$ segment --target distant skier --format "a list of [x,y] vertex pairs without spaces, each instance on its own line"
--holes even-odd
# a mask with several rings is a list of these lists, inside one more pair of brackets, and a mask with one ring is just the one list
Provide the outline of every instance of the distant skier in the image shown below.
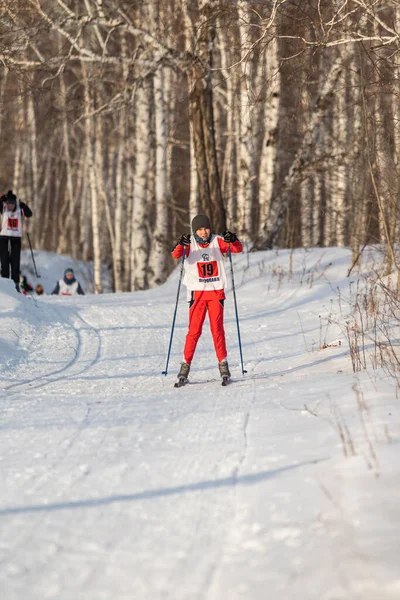
[[33,215],[31,209],[23,202],[18,202],[17,197],[10,189],[5,196],[1,196],[0,201],[1,218],[0,241],[0,252],[1,274],[2,278],[10,278],[10,266],[11,268],[11,279],[15,282],[16,288],[19,292],[20,268],[21,240],[22,234],[22,221],[23,217],[29,218]]
[[37,284],[35,290],[36,295],[42,295],[44,294],[44,290],[42,285],[41,284]]
[[76,280],[74,272],[72,268],[67,268],[64,273],[64,278],[59,280],[56,285],[53,291],[52,290],[52,295],[58,295],[71,296],[76,294],[83,295],[85,294],[79,282]]
[[183,360],[178,376],[179,382],[186,383],[197,344],[202,332],[202,328],[207,310],[221,377],[231,377],[228,364],[223,319],[225,294],[224,290],[227,286],[227,280],[224,265],[223,257],[228,251],[228,243],[232,253],[240,253],[243,249],[242,243],[238,239],[235,233],[226,230],[222,236],[211,233],[211,226],[209,218],[204,215],[196,215],[191,222],[193,235],[182,235],[172,252],[172,256],[177,259],[182,257],[185,249],[184,275],[183,282],[186,286],[188,291],[189,311],[189,327],[185,343]]

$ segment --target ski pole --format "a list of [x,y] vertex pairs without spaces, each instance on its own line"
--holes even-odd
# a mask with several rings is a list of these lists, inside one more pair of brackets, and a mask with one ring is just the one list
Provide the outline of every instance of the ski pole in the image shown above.
[[29,232],[26,232],[30,248],[32,258],[35,274],[37,278],[40,278],[40,276],[37,271],[36,265],[33,253],[31,242],[29,234]]
[[184,248],[182,257],[180,275],[178,285],[175,310],[173,317],[171,333],[167,358],[165,370],[161,373],[166,376],[168,372],[168,367],[171,349],[174,330],[179,298],[182,279],[184,267],[184,262],[186,254],[186,248]]
[[244,368],[242,350],[241,339],[238,314],[236,294],[235,288],[234,275],[232,258],[231,253],[230,243],[228,243],[228,254],[230,262],[231,276],[232,282],[232,286],[234,301],[236,320],[239,345],[241,363],[242,371],[242,375],[248,372]]

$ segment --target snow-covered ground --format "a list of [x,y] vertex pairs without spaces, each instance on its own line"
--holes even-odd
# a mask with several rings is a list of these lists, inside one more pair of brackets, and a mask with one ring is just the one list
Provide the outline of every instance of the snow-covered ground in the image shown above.
[[232,292],[226,302],[226,330],[233,384],[221,388],[209,330],[206,326],[192,366],[191,384],[178,390],[173,388],[186,333],[187,313],[184,291],[181,296],[168,376],[163,376],[179,274],[177,269],[163,287],[146,292],[70,298],[24,297],[16,293],[11,282],[0,280],[0,396],[0,596],[2,600],[84,599],[123,600],[387,600],[400,598],[400,413],[395,380],[380,370],[353,372],[343,329],[351,286],[346,274],[352,258],[347,250],[321,249],[310,251],[253,253],[234,258],[235,273],[246,376],[241,374]]

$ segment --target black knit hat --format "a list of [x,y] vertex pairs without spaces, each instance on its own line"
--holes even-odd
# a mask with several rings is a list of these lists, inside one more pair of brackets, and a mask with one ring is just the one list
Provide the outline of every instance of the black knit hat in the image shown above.
[[5,197],[5,201],[7,202],[16,204],[17,200],[17,199],[16,195],[11,191],[13,190],[9,190],[7,193],[7,195]]
[[195,234],[197,230],[202,228],[206,228],[211,229],[211,226],[210,221],[208,217],[204,215],[198,215],[193,218],[192,223],[192,230]]

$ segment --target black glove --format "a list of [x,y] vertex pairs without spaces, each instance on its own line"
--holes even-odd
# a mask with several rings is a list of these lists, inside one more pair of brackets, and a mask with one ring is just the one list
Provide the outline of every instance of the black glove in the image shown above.
[[227,243],[232,243],[237,241],[237,239],[238,239],[236,234],[231,232],[228,230],[226,230],[223,234],[224,241]]
[[190,245],[190,234],[183,234],[178,243],[178,245],[180,245],[186,247]]

